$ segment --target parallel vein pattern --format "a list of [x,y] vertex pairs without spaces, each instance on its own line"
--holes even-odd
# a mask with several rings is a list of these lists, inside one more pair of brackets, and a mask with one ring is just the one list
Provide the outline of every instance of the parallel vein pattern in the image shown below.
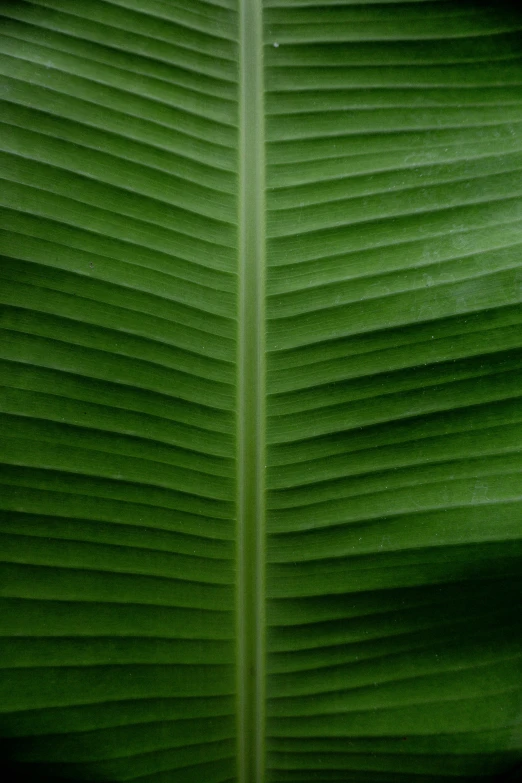
[[188,6],[160,1],[45,0],[2,4],[0,38],[3,107],[0,146],[2,189],[2,420],[4,468],[2,474],[1,730],[9,762],[54,778],[151,782],[231,781],[236,773],[235,671],[235,465],[237,212],[237,15],[232,3],[195,0]]
[[521,254],[522,232],[522,62],[521,15],[466,2],[327,2],[265,0],[267,150],[268,520],[268,779],[275,782],[403,783],[490,779],[519,765],[522,754],[521,630],[522,364]]
[[499,0],[172,0],[7,0],[0,5],[1,384],[2,465],[0,513],[0,734],[7,773],[28,773],[35,779],[196,783],[433,783],[520,779],[522,764],[522,447],[522,12]]

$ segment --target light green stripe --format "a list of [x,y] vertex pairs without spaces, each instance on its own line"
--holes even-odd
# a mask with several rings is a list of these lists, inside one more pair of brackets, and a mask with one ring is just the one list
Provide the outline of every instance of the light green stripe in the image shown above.
[[262,8],[260,0],[244,0],[240,5],[240,126],[239,157],[240,182],[239,201],[240,251],[238,393],[238,716],[238,779],[240,783],[261,783],[264,778],[265,660],[265,600],[264,569],[265,553],[264,494],[265,448],[265,314],[264,309],[265,273],[264,120],[263,90]]

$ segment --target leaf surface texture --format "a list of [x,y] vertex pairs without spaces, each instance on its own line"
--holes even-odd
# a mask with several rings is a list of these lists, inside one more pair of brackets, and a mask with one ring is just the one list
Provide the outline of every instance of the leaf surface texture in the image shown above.
[[2,440],[0,730],[7,764],[45,779],[171,783],[434,783],[513,779],[522,758],[522,512],[522,307],[522,14],[506,4],[455,0],[190,0],[6,0],[0,7],[0,65],[3,105],[0,136]]

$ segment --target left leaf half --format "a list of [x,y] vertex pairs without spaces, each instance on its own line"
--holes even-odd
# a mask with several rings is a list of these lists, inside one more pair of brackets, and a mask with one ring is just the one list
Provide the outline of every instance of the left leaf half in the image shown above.
[[2,235],[2,430],[4,434],[1,515],[1,733],[11,765],[70,779],[159,781],[170,779],[222,783],[235,775],[235,553],[236,203],[237,114],[236,15],[233,2],[194,0],[190,3],[42,0],[1,3],[0,64],[4,102],[0,138]]

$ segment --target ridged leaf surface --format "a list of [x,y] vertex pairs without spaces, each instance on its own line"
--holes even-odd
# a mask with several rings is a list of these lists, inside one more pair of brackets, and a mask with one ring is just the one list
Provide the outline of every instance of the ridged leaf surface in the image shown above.
[[0,5],[2,398],[0,737],[8,768],[44,779],[170,783],[434,783],[518,779],[522,755],[522,404],[522,13],[514,6],[475,0],[7,0]]

